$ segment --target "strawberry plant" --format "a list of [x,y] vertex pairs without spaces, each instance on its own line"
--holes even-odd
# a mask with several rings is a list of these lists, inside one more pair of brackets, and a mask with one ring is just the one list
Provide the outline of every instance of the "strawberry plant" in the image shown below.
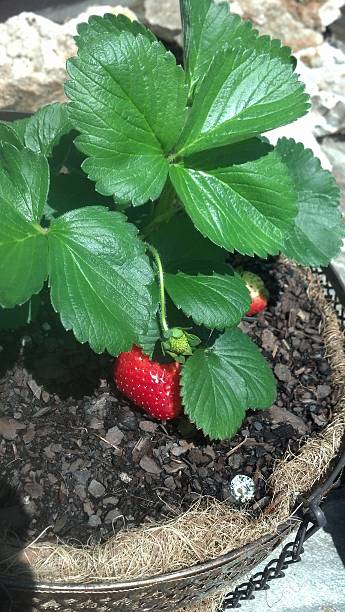
[[[243,420],[247,409],[264,409],[272,404],[277,393],[273,374],[257,346],[239,329],[240,320],[250,311],[251,298],[244,278],[231,267],[233,253],[264,259],[280,253],[302,265],[324,266],[338,253],[344,233],[339,206],[339,191],[333,178],[304,146],[284,137],[274,148],[263,134],[307,114],[310,104],[289,48],[257,32],[251,25],[230,12],[228,3],[209,0],[181,0],[184,43],[184,68],[177,65],[174,57],[145,27],[122,16],[93,17],[79,27],[77,39],[78,55],[67,62],[66,104],[50,104],[28,119],[0,125],[0,306],[6,310],[25,305],[48,284],[52,304],[66,330],[72,330],[80,343],[88,342],[93,350],[119,356],[114,375],[124,392],[156,416],[170,418],[182,409],[196,426],[215,439],[232,437]],[[162,389],[161,377],[166,375],[168,388]],[[181,398],[176,395],[176,384],[181,386]]]

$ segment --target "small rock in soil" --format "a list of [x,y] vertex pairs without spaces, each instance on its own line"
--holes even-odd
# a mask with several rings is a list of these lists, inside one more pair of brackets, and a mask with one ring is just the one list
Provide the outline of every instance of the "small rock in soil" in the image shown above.
[[184,463],[180,461],[173,461],[168,464],[164,464],[164,470],[169,474],[175,474],[183,470],[187,469],[188,466]]
[[90,471],[86,469],[81,469],[83,470],[76,470],[74,473],[74,477],[78,483],[83,484],[81,485],[86,485],[89,480],[91,476]]
[[82,501],[86,500],[87,496],[86,489],[83,485],[76,485],[74,489],[75,494],[78,496],[81,501]]
[[170,476],[164,480],[164,483],[165,487],[166,487],[172,491],[173,491],[176,489],[176,485],[173,477],[171,476]]
[[0,417],[0,437],[2,437],[6,440],[10,441],[16,439],[17,435],[17,431],[22,429],[26,429],[26,424],[20,423],[14,419],[10,417]]
[[306,424],[303,419],[299,417],[295,414],[289,411],[284,408],[276,406],[273,406],[267,411],[267,415],[273,423],[288,423],[302,436],[308,432],[308,428]]
[[157,429],[158,427],[158,423],[153,422],[144,420],[139,422],[139,426],[142,431],[150,433],[154,433]]
[[83,503],[83,509],[84,511],[89,517],[93,515],[94,514],[94,510],[93,506],[89,500]]
[[90,516],[88,521],[88,525],[93,528],[100,526],[102,523],[101,518],[98,516],[93,514],[93,515]]
[[138,422],[137,417],[131,409],[127,407],[120,407],[117,415],[118,419],[119,427],[124,430],[131,431],[137,431],[138,427]]
[[111,497],[104,498],[103,502],[103,506],[110,505],[116,506],[118,504],[119,500],[119,498],[113,497],[109,496]]
[[278,344],[278,341],[276,337],[272,331],[268,329],[265,329],[262,334],[262,348],[267,351],[273,353],[274,350]]
[[144,470],[144,471],[149,473],[158,475],[161,473],[161,469],[155,461],[151,458],[146,455],[140,460],[139,466]]
[[37,384],[35,380],[29,380],[27,384],[30,389],[35,397],[36,397],[39,401],[41,397],[42,387]]
[[106,436],[106,440],[111,444],[115,446],[116,446],[120,445],[124,438],[124,433],[116,426],[107,431]]
[[275,374],[279,381],[288,382],[291,380],[291,373],[289,367],[286,365],[280,363],[275,366],[274,371]]
[[332,388],[328,385],[318,385],[317,388],[316,393],[317,391],[317,398],[320,400],[327,398],[331,394],[332,390]]
[[65,527],[67,523],[68,519],[67,515],[62,515],[55,521],[54,528],[54,532],[56,533],[60,533]]
[[25,491],[29,494],[32,499],[37,499],[43,496],[43,489],[42,485],[35,481],[33,481],[28,483],[24,486]]
[[29,444],[34,440],[35,436],[35,425],[31,424],[30,424],[26,432],[23,436],[23,441],[25,444]]
[[120,518],[122,518],[122,513],[116,508],[107,513],[104,519],[104,523],[107,524],[112,523]]
[[94,497],[98,498],[103,496],[106,490],[103,484],[102,484],[96,480],[93,479],[90,483],[88,487],[89,494],[90,492]]

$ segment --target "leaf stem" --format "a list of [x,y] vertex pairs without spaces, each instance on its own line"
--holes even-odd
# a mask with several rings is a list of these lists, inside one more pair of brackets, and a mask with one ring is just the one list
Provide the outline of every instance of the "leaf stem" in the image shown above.
[[162,264],[160,256],[158,251],[152,244],[146,243],[147,248],[150,252],[154,258],[157,266],[158,274],[159,285],[160,295],[160,311],[161,325],[163,333],[165,334],[169,332],[169,326],[166,317],[166,305],[165,294],[164,273]]
[[46,228],[42,227],[39,223],[35,223],[31,225],[37,232],[43,235],[47,235],[49,231],[49,228]]

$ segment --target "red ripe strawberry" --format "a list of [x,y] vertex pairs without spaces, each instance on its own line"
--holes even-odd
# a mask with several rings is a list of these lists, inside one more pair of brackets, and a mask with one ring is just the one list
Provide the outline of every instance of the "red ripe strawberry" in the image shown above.
[[157,419],[171,420],[179,415],[182,409],[180,391],[180,364],[176,362],[165,364],[161,364],[152,360],[142,352],[140,348],[134,346],[131,351],[120,354],[115,363],[114,372],[114,380],[120,391],[138,406],[143,408],[148,414]]
[[245,271],[241,273],[242,278],[246,285],[249,291],[252,302],[249,310],[246,316],[252,316],[266,309],[268,302],[269,298],[269,294],[261,278],[257,275],[249,271]]

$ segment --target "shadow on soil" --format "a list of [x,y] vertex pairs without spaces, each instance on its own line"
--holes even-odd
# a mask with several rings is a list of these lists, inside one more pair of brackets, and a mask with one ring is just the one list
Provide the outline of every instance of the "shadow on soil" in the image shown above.
[[19,358],[21,345],[20,344],[20,339],[19,334],[12,333],[10,338],[8,332],[0,331],[0,346],[1,344],[0,353],[0,379],[4,376],[7,371],[12,369]]
[[[27,536],[30,519],[22,505],[16,491],[4,480],[0,478],[0,612],[31,612],[33,608],[33,596],[34,584],[31,570],[24,561],[23,549]],[[25,583],[26,589],[20,591],[18,587],[20,583]]]
[[76,400],[92,395],[99,386],[100,378],[111,378],[111,358],[107,354],[97,355],[90,348],[88,344],[81,345],[75,338],[72,332],[66,332],[62,325],[58,316],[53,310],[47,295],[43,292],[40,310],[35,321],[30,324],[15,330],[0,330],[0,344],[2,348],[0,355],[0,377],[5,379],[3,384],[6,384],[6,376],[9,371],[15,386],[20,387],[21,371],[24,367],[36,383],[51,395],[56,395],[62,400],[72,397]]
[[66,332],[56,316],[56,324],[47,332],[39,337],[37,330],[31,343],[26,346],[23,355],[23,363],[25,368],[32,376],[36,383],[51,394],[55,394],[62,400],[72,397],[76,400],[92,395],[99,386],[99,378],[109,378],[111,371],[110,359],[109,355],[96,355],[87,344],[82,345],[76,340],[71,332]]

